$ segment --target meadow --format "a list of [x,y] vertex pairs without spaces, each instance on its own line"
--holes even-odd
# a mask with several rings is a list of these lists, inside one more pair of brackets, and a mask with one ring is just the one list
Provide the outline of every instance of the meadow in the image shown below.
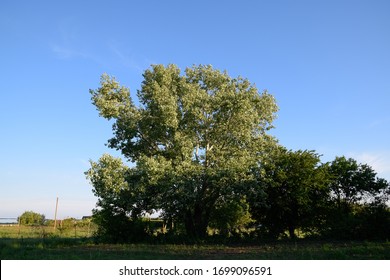
[[73,227],[62,229],[55,229],[50,226],[16,226],[0,226],[0,259],[29,260],[109,260],[154,259],[184,259],[234,259],[303,260],[326,259],[356,259],[371,260],[390,259],[390,242],[344,242],[308,240],[263,242],[261,241],[242,244],[238,243],[222,244],[201,243],[191,244],[95,244],[93,237],[93,227]]

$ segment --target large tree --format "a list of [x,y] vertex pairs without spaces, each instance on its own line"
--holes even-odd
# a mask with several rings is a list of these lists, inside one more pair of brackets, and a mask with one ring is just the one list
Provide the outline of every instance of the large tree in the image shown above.
[[332,180],[330,186],[332,193],[332,198],[337,204],[338,208],[344,211],[352,205],[356,203],[360,203],[369,202],[373,200],[382,200],[386,203],[389,184],[385,179],[377,177],[377,173],[372,168],[372,167],[366,164],[360,164],[354,159],[342,156],[340,157],[336,157],[329,165],[329,171],[332,176]]
[[266,202],[259,205],[257,199],[252,201],[252,209],[254,216],[262,226],[262,230],[272,238],[276,238],[288,230],[290,238],[296,238],[296,229],[314,227],[313,221],[318,221],[322,212],[321,209],[326,201],[329,193],[327,185],[328,177],[327,171],[320,162],[320,156],[313,151],[304,150],[292,151],[280,146],[269,153],[268,160],[262,162],[259,177],[259,183],[258,187],[266,193]]
[[[96,90],[91,90],[93,103],[104,118],[115,120],[113,127],[114,137],[108,141],[108,146],[121,151],[124,157],[136,164],[130,173],[137,174],[117,181],[127,190],[109,205],[115,204],[127,198],[128,192],[133,193],[132,186],[138,190],[142,189],[141,201],[132,201],[124,211],[135,211],[134,205],[142,205],[144,211],[159,210],[166,219],[183,223],[187,233],[200,237],[204,236],[213,213],[222,201],[233,202],[255,183],[256,177],[251,171],[257,167],[265,147],[274,143],[273,138],[266,133],[272,126],[277,108],[274,98],[265,91],[261,93],[245,78],[231,78],[228,74],[203,65],[187,68],[183,74],[176,65],[155,65],[144,72],[142,85],[137,95],[139,106],[132,101],[129,89],[119,84],[113,77],[104,74],[101,79],[101,86]],[[100,198],[101,204],[111,196],[94,191]],[[103,182],[91,180],[96,191]],[[100,165],[93,163],[89,173],[93,174]],[[122,176],[121,171],[114,176]]]
[[347,239],[388,239],[390,236],[390,212],[387,204],[390,193],[389,183],[385,179],[377,177],[376,173],[369,165],[365,164],[359,163],[354,159],[342,156],[336,158],[331,162],[327,164],[329,174],[332,176],[329,184],[330,194],[330,202],[325,226],[322,229],[322,234],[329,237]]

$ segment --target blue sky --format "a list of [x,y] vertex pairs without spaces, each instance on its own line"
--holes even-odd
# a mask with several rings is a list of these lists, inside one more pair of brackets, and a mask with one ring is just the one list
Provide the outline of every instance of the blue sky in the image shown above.
[[140,87],[143,71],[153,64],[175,63],[182,69],[195,64],[210,64],[235,76],[240,75],[247,78],[261,90],[266,89],[276,97],[280,109],[273,133],[288,149],[313,149],[320,153],[324,162],[332,160],[338,155],[344,155],[372,165],[380,176],[390,180],[390,2],[373,0],[361,1],[251,1],[247,0],[233,1],[26,1],[1,0],[0,5],[0,98],[0,217],[16,217],[26,210],[33,210],[53,219],[56,197],[59,196],[58,218],[88,216],[97,201],[83,173],[89,168],[88,159],[97,160],[104,152],[119,155],[104,145],[111,136],[111,124],[100,117],[90,101],[89,89],[98,88],[101,74],[108,73],[130,88],[133,98]]

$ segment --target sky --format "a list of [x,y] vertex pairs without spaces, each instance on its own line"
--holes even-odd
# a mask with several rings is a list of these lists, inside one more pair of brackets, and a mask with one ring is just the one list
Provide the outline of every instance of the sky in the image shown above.
[[231,77],[244,76],[261,91],[266,90],[275,96],[279,109],[272,133],[287,149],[315,150],[324,162],[331,161],[337,156],[351,157],[374,168],[380,177],[390,180],[390,2],[386,0],[348,1],[259,0],[187,1],[158,0],[135,1],[44,1],[0,0],[0,217],[16,217],[28,210],[44,214],[48,218],[54,218],[56,197],[59,197],[58,218],[79,217],[91,214],[97,200],[84,174],[89,167],[89,159],[97,161],[104,152],[119,156],[119,152],[108,149],[105,145],[112,134],[111,123],[100,117],[91,103],[89,89],[98,89],[101,74],[106,73],[115,77],[123,85],[129,87],[134,99],[141,84],[143,72],[153,64],[176,64],[183,70],[196,64],[211,64],[215,69],[226,70]]

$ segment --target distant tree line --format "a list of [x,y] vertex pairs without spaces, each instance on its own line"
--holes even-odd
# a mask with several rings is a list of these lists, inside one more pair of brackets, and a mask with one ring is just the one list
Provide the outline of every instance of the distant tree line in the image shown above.
[[[389,194],[389,182],[377,177],[375,171],[369,166],[350,158],[338,157],[331,162],[321,163],[319,154],[314,151],[304,150],[293,151],[279,145],[276,139],[268,134],[278,109],[273,96],[266,91],[260,93],[254,85],[244,78],[231,78],[228,74],[203,65],[187,68],[183,73],[174,65],[154,65],[143,73],[144,80],[137,94],[138,106],[131,98],[129,89],[119,84],[114,77],[102,75],[99,89],[89,91],[100,116],[113,121],[114,136],[108,142],[109,147],[120,151],[132,165],[125,165],[121,159],[105,154],[97,162],[91,161],[91,167],[86,174],[98,199],[93,218],[98,227],[97,236],[100,240],[115,242],[146,240],[153,237],[179,236],[189,240],[205,239],[211,236],[262,239],[295,238],[305,236],[342,239],[386,239],[390,237],[390,213],[387,205]],[[144,217],[157,212],[163,221],[163,230],[156,230]]]
[[[32,211],[25,211],[17,218],[18,224],[28,226],[54,226],[54,220],[50,219],[46,219],[44,214],[42,214]],[[68,229],[68,228],[81,227],[88,227],[91,222],[91,218],[88,218],[79,220],[75,218],[69,217],[61,220],[57,220],[56,226],[59,228]]]

